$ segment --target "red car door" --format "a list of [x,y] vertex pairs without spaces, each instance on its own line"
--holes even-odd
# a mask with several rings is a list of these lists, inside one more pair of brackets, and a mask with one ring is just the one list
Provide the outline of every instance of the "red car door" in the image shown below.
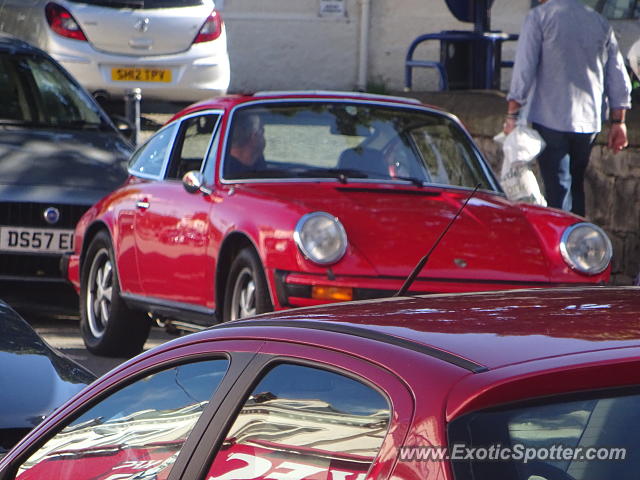
[[210,196],[199,193],[191,194],[184,189],[181,179],[187,171],[200,170],[210,145],[212,135],[219,118],[218,114],[209,113],[198,114],[184,118],[177,133],[163,180],[148,183],[137,203],[134,231],[138,266],[144,296],[176,303],[203,306],[213,298],[213,262],[206,257],[210,226],[209,213],[211,206]]
[[[200,461],[191,461],[183,478],[203,478],[261,480],[281,478],[324,480],[337,479],[362,480],[369,470],[370,478],[387,478],[395,462],[398,446],[402,443],[412,419],[414,405],[410,392],[402,381],[390,372],[370,363],[346,354],[316,347],[274,341],[265,343],[251,367],[243,373],[243,379],[234,386],[200,443],[201,450],[191,458],[212,458],[212,446],[218,444],[218,437],[222,435],[222,441],[213,458],[206,466],[207,476],[190,476],[204,468]],[[253,390],[248,396],[248,386]]]

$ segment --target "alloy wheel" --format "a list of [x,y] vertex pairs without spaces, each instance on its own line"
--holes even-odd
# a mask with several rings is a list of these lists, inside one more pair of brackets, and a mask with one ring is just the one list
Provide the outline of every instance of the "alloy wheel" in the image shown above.
[[231,308],[231,316],[230,320],[234,320],[251,316],[256,315],[256,286],[253,273],[250,268],[245,267],[239,273],[234,284]]
[[97,339],[104,335],[110,315],[112,299],[113,285],[113,268],[109,253],[105,247],[97,251],[93,259],[90,270],[88,280],[88,288],[86,300],[86,308],[88,319],[88,325],[92,333]]

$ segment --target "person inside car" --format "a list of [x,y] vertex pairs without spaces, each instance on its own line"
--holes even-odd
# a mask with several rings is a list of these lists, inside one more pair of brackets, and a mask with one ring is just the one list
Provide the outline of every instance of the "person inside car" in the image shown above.
[[263,156],[266,143],[264,136],[264,127],[259,116],[255,114],[247,114],[239,113],[234,117],[235,121],[231,137],[231,142],[225,162],[224,169],[224,174],[225,178],[241,178],[245,177],[249,174],[261,170],[266,169],[265,161]]

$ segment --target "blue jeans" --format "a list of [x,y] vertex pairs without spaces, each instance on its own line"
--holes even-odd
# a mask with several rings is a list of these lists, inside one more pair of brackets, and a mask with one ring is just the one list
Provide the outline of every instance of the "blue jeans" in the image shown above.
[[544,185],[546,199],[549,206],[562,209],[583,216],[585,215],[584,177],[593,144],[598,133],[584,133],[562,132],[550,129],[539,124],[533,123],[533,128],[539,132],[546,144],[545,148],[538,157],[539,166]]

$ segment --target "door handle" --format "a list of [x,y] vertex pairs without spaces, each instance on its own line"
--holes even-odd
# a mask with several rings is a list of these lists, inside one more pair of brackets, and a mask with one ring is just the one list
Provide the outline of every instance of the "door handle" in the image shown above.
[[140,200],[142,201],[137,201],[136,206],[138,209],[145,210],[149,208],[150,206],[150,205],[149,201],[145,200]]

